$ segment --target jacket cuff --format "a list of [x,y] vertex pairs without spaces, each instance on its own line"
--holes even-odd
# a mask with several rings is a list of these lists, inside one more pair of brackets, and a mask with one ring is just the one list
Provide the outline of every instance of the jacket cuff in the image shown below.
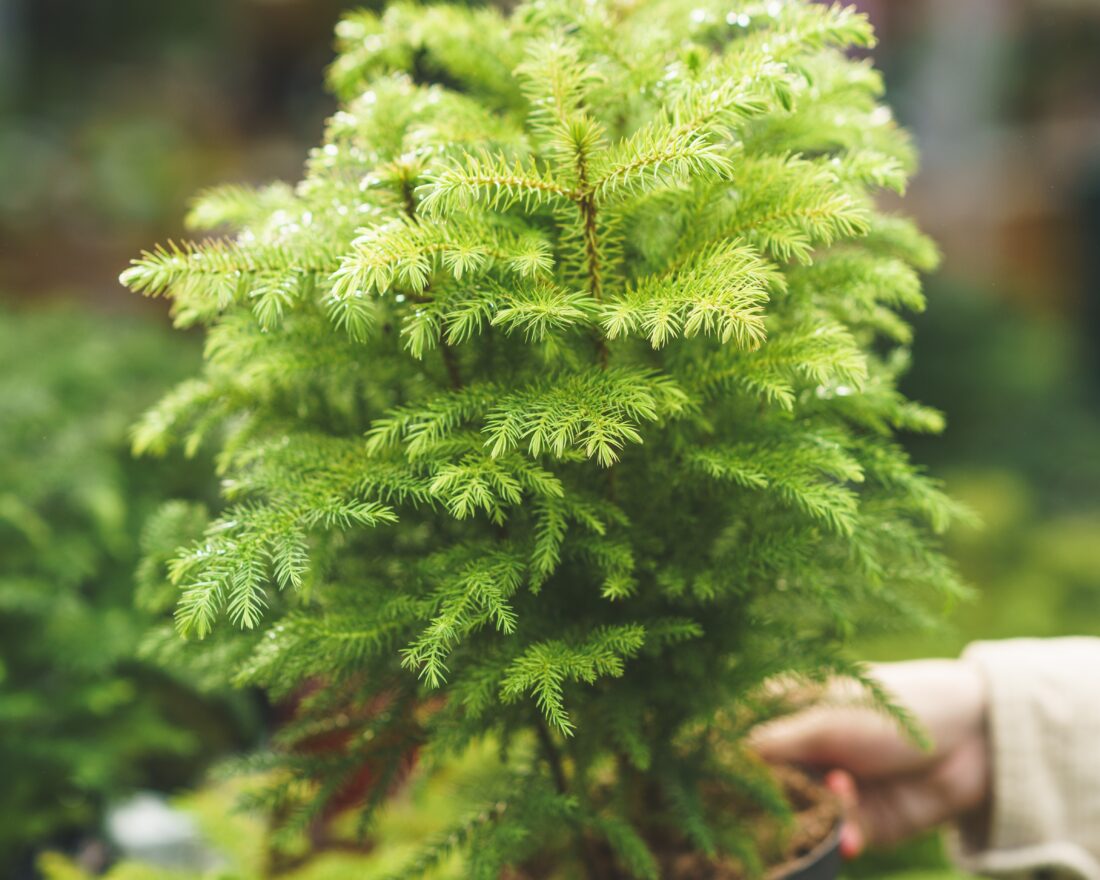
[[1042,640],[1030,639],[974,643],[963,653],[962,660],[975,666],[987,682],[992,801],[988,817],[961,823],[956,846],[957,859],[969,870],[1006,877],[1032,878],[1042,868],[1052,877],[1100,879],[1100,690],[1100,640],[1078,638]]

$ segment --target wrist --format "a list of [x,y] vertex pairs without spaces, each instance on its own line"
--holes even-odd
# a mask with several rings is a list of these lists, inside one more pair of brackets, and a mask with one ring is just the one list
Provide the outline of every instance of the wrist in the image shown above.
[[964,713],[966,728],[963,740],[958,752],[968,768],[965,773],[966,787],[959,805],[961,815],[979,824],[988,824],[989,807],[992,801],[992,751],[990,737],[990,688],[986,675],[980,666],[964,658],[957,660],[960,704],[966,707]]

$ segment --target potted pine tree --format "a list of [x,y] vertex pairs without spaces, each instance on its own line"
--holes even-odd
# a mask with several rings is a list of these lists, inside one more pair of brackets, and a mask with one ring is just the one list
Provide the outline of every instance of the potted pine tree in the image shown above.
[[[910,330],[899,312],[923,306],[918,273],[935,265],[935,249],[908,220],[875,209],[876,189],[902,190],[914,163],[911,146],[882,103],[879,74],[849,51],[873,44],[867,19],[851,9],[793,0],[763,2],[536,0],[506,15],[489,8],[401,3],[344,19],[330,81],[342,102],[298,185],[219,189],[201,196],[189,218],[197,228],[230,227],[232,235],[159,248],[138,258],[121,279],[137,292],[171,295],[178,324],[207,327],[207,368],[156,407],[136,429],[137,449],[218,443],[228,508],[170,566],[179,588],[178,629],[201,639],[222,619],[261,636],[235,675],[292,706],[278,749],[284,769],[267,795],[279,823],[317,831],[334,812],[353,807],[368,819],[418,756],[455,754],[473,743],[496,742],[502,758],[471,800],[468,818],[426,846],[399,876],[417,877],[457,850],[467,878],[792,876],[791,859],[815,849],[835,821],[801,777],[778,783],[744,746],[747,731],[782,710],[764,681],[865,675],[844,648],[860,627],[912,623],[958,587],[933,538],[955,515],[952,503],[908,461],[893,432],[939,430],[941,417],[898,394]],[[820,820],[817,836],[791,827],[792,801]]]

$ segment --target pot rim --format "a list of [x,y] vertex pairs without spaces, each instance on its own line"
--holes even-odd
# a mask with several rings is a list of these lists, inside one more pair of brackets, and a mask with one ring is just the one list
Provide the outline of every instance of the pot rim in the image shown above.
[[780,865],[768,872],[766,880],[783,880],[809,867],[820,860],[839,845],[841,822],[838,821],[830,833],[807,853],[796,860]]

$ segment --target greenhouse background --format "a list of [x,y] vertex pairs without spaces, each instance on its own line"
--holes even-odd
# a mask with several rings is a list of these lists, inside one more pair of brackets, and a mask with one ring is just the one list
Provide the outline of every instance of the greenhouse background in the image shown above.
[[[128,430],[140,413],[200,360],[201,338],[168,331],[167,309],[120,288],[116,278],[131,256],[151,242],[183,237],[182,208],[196,191],[223,181],[254,183],[298,178],[302,159],[335,106],[321,88],[336,20],[353,5],[331,0],[193,0],[171,4],[134,0],[0,0],[0,779],[0,877],[93,877],[108,861],[110,835],[103,821],[140,792],[159,792],[180,809],[163,815],[181,836],[177,864],[260,877],[262,856],[249,843],[251,820],[230,811],[235,784],[223,761],[265,738],[274,710],[253,694],[229,690],[216,680],[216,656],[168,670],[149,642],[169,638],[173,598],[137,571],[139,556],[169,541],[147,517],[162,501],[179,498],[175,524],[186,522],[190,507],[217,503],[209,462],[130,460]],[[921,149],[921,168],[904,203],[943,250],[943,268],[926,281],[930,308],[917,321],[913,364],[902,390],[947,414],[947,433],[909,442],[912,454],[979,515],[983,527],[956,527],[948,544],[976,596],[951,611],[948,627],[910,639],[867,643],[869,660],[953,655],[974,639],[1100,633],[1100,88],[1100,4],[1084,0],[880,0],[861,3],[880,35],[873,57],[885,74],[891,103]],[[853,876],[951,877],[933,840],[902,857],[877,854],[849,868]],[[396,814],[391,837],[400,843],[423,831]],[[328,876],[334,863],[302,867],[296,877]],[[169,876],[134,867],[120,877]],[[358,853],[341,853],[338,864],[354,866]]]

